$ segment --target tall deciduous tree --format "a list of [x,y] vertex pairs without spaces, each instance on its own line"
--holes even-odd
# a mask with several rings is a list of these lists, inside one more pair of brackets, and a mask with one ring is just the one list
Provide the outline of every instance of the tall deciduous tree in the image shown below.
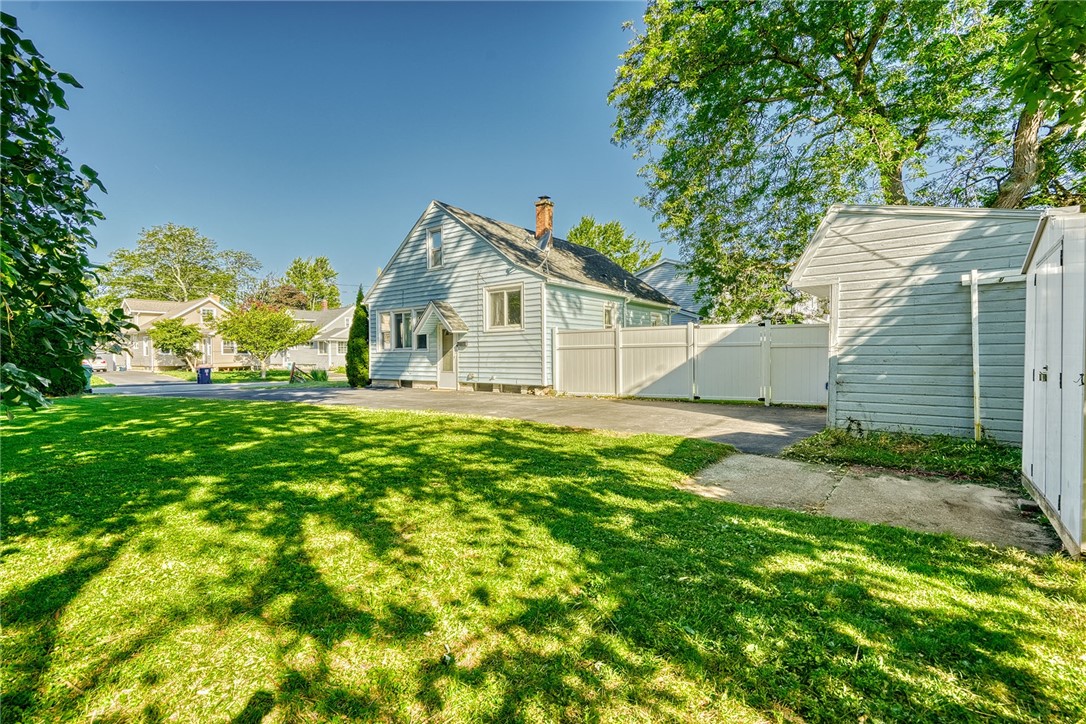
[[215,241],[200,234],[197,228],[169,223],[142,230],[134,249],[118,249],[111,254],[108,271],[103,274],[101,294],[106,299],[118,301],[126,296],[187,302],[211,294],[218,294],[228,306],[236,306],[256,283],[256,275],[262,264],[251,254],[244,251],[219,249]]
[[261,303],[283,309],[307,309],[309,304],[307,296],[295,286],[285,282],[277,276],[269,275],[259,282],[243,301],[241,306],[249,306],[255,303]]
[[153,323],[148,334],[156,350],[173,355],[183,361],[189,369],[194,371],[201,354],[197,347],[203,337],[203,333],[198,326],[185,323],[183,319],[175,318],[159,320]]
[[309,342],[317,332],[316,327],[300,324],[285,311],[257,303],[246,309],[234,309],[217,324],[217,331],[225,340],[237,342],[238,349],[251,355],[259,362],[261,369],[261,377],[265,378],[270,357],[291,347]]
[[370,382],[369,369],[369,327],[368,310],[364,301],[363,288],[360,286],[357,294],[353,316],[348,338],[346,358],[346,373],[350,386],[354,388],[367,386]]
[[[749,319],[786,307],[794,300],[782,283],[827,205],[836,202],[904,204],[910,201],[980,203],[989,199],[1002,176],[992,164],[1008,166],[1010,129],[1018,112],[1000,81],[1009,69],[1005,51],[1029,21],[1030,7],[996,0],[871,0],[833,3],[814,0],[720,1],[662,0],[649,4],[643,29],[625,54],[609,99],[616,108],[615,141],[633,147],[649,187],[643,202],[660,216],[665,237],[680,244],[712,319]],[[1033,186],[1046,184],[1052,170],[1032,181]]]
[[323,256],[313,258],[295,258],[288,267],[284,275],[284,281],[300,289],[308,297],[309,309],[320,309],[322,302],[327,302],[329,307],[340,307],[340,296],[337,284],[338,273],[334,270],[328,258]]
[[663,252],[653,252],[650,242],[638,238],[624,229],[620,222],[614,220],[600,224],[591,216],[583,216],[578,223],[567,234],[567,240],[596,250],[604,254],[631,273],[635,273],[659,261]]
[[29,39],[23,37],[14,17],[0,12],[3,135],[0,174],[2,197],[0,263],[0,338],[0,405],[10,417],[13,408],[24,405],[34,409],[47,404],[43,394],[72,394],[84,388],[81,362],[100,342],[115,341],[126,324],[121,309],[109,309],[100,318],[87,305],[95,279],[87,251],[97,245],[90,229],[102,217],[88,193],[93,186],[105,191],[94,170],[85,165],[77,172],[60,147],[64,137],[55,124],[54,107],[67,108],[64,86],[81,87],[71,75],[51,68]]

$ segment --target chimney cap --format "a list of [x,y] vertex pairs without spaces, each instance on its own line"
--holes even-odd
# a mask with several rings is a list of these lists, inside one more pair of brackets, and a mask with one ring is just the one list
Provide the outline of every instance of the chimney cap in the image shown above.
[[547,195],[542,195],[538,197],[540,203],[541,202],[545,202],[550,201],[551,197]]

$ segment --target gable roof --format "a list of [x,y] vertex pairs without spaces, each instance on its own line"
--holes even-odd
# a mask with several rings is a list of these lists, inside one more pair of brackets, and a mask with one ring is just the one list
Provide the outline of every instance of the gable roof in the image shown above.
[[211,296],[205,296],[200,298],[181,302],[136,298],[122,298],[122,308],[127,307],[128,313],[143,313],[160,315],[155,320],[151,320],[139,326],[139,330],[144,330],[159,319],[168,319],[181,317],[194,309],[207,305],[211,305],[217,307],[224,312],[230,311],[222,302]]
[[588,286],[662,305],[677,306],[671,299],[644,281],[631,274],[605,255],[591,248],[553,237],[548,249],[540,249],[538,241],[531,230],[482,216],[435,200],[436,204],[496,248],[516,265],[551,279]]
[[696,285],[682,268],[682,263],[676,260],[664,258],[652,265],[637,272],[636,276],[671,298],[684,310],[697,314],[699,305],[695,302]]
[[1042,213],[1037,210],[1023,210],[897,205],[859,205],[833,204],[827,211],[826,215],[819,224],[787,281],[788,285],[816,295],[826,296],[829,292],[824,283],[812,284],[807,274],[811,261],[819,255],[820,248],[840,216],[898,216],[919,218],[926,217],[940,217],[946,219],[978,219],[993,218],[1016,219],[1039,219]]
[[468,332],[469,328],[451,305],[444,301],[438,300],[431,300],[416,324],[414,330],[416,334],[427,325],[432,317],[436,316],[445,328],[451,332],[458,333]]
[[353,311],[354,305],[350,305],[342,307],[323,310],[305,310],[287,309],[286,311],[297,320],[307,322],[318,328],[318,334],[349,311]]

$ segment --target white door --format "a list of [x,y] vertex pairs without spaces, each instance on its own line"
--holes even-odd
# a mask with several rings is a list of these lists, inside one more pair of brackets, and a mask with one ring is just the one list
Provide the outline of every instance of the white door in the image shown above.
[[455,335],[441,327],[440,334],[440,343],[437,380],[439,389],[457,389],[457,384],[455,340]]
[[1045,316],[1037,321],[1043,330],[1043,338],[1038,349],[1039,379],[1045,379],[1041,384],[1042,408],[1044,417],[1036,420],[1035,425],[1044,438],[1044,445],[1040,450],[1045,458],[1041,461],[1044,466],[1044,481],[1042,489],[1047,499],[1058,507],[1061,495],[1061,456],[1062,452],[1060,429],[1062,410],[1062,270],[1060,263],[1061,244],[1054,248],[1039,265],[1037,278],[1038,290],[1038,311]]

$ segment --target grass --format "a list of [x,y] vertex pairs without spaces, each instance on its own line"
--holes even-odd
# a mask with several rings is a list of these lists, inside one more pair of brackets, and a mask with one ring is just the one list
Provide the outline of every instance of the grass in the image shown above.
[[115,385],[106,381],[106,380],[97,375],[92,375],[90,382],[92,389],[97,388],[105,388],[114,387]]
[[[232,383],[258,381],[285,381],[290,379],[290,370],[276,369],[268,369],[266,378],[261,378],[260,370],[212,370],[212,383]],[[197,378],[195,372],[186,370],[169,370],[162,373],[186,381],[195,382]]]
[[892,528],[710,501],[678,490],[674,485],[727,451],[711,443],[660,436],[622,436],[502,420],[290,404],[120,397],[62,400],[47,411],[20,415],[3,426],[2,683],[4,721],[440,721],[911,721],[1081,721],[1086,712],[1086,568],[1070,561]]
[[951,477],[993,486],[1020,489],[1021,449],[991,440],[978,441],[941,435],[930,436],[905,433],[871,431],[856,435],[841,429],[830,428],[792,445],[782,453],[783,457],[816,462],[851,464],[900,470],[913,473]]

